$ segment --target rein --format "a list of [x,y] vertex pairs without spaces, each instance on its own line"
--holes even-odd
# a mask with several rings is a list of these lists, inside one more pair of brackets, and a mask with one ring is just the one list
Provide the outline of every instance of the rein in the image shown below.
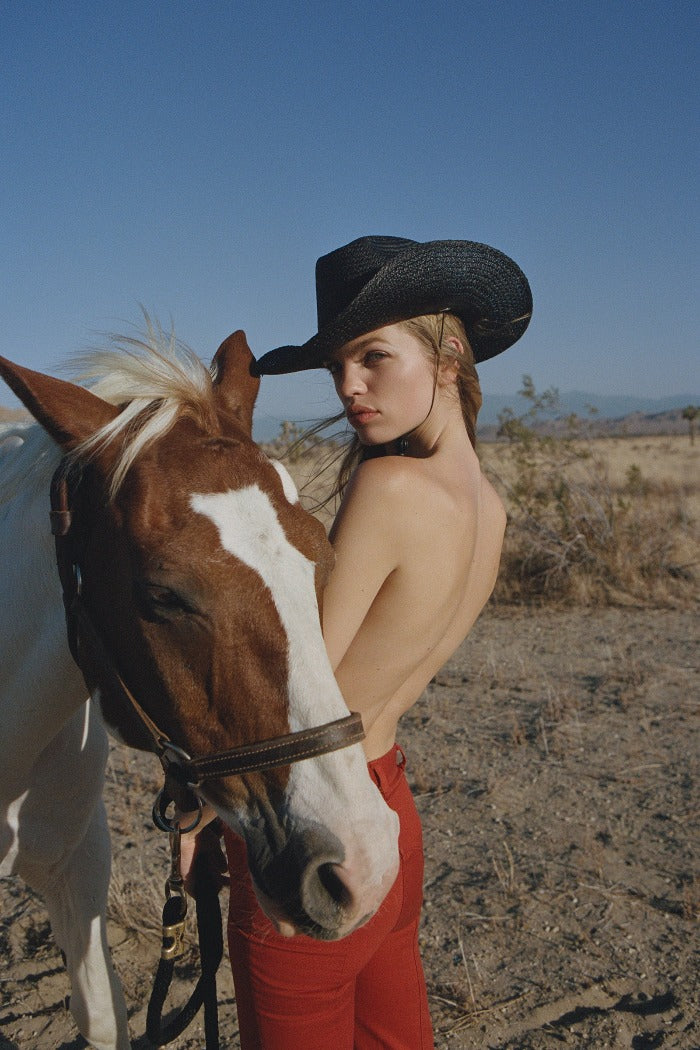
[[[187,909],[186,895],[179,869],[180,834],[195,829],[201,820],[202,802],[196,790],[209,779],[252,773],[284,766],[351,746],[364,738],[362,719],[358,713],[311,728],[193,758],[160,729],[125,683],[83,601],[81,568],[86,544],[74,508],[83,473],[79,464],[64,457],[53,476],[51,484],[51,527],[55,540],[57,566],[62,586],[68,641],[71,653],[80,670],[86,652],[138,717],[164,770],[164,784],[153,805],[152,819],[159,829],[170,833],[171,871],[166,885],[161,958],[148,1012],[147,1033],[154,1046],[163,1046],[182,1032],[204,1002],[207,1050],[218,1048],[215,975],[221,958],[220,948],[210,949],[221,940],[221,920],[216,884],[200,867],[194,871],[202,974],[189,1001],[175,1020],[162,1027],[161,1014],[176,959],[184,953],[184,922]],[[197,811],[193,823],[185,828],[167,814],[172,803],[181,811]]]

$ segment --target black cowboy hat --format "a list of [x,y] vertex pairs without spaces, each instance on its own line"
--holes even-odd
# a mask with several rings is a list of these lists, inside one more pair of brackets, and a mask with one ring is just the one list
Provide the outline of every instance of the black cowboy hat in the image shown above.
[[364,236],[320,258],[315,266],[319,332],[301,346],[283,346],[265,353],[252,367],[255,374],[281,374],[323,366],[329,354],[354,338],[384,326],[418,316],[449,311],[462,319],[476,362],[485,361],[510,347],[525,332],[532,312],[532,298],[528,281],[517,265],[506,255],[482,243],[453,240],[422,243],[397,237]]

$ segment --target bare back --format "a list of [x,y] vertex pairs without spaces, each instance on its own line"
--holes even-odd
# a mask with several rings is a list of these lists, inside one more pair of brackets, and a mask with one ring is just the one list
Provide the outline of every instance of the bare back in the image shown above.
[[398,718],[416,702],[430,680],[466,637],[492,591],[496,579],[506,518],[500,499],[482,474],[471,446],[461,440],[425,458],[387,457],[365,461],[356,471],[330,535],[338,560],[324,597],[324,636],[338,683],[349,707],[362,713],[367,732],[366,751],[370,760],[386,752],[394,741]]

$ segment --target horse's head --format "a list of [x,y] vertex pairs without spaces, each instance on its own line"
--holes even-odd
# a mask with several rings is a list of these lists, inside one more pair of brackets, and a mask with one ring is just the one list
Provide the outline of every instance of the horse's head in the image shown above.
[[[83,466],[74,509],[80,552],[81,601],[122,679],[158,727],[191,756],[202,756],[320,725],[348,714],[327,659],[320,628],[319,603],[333,557],[322,526],[301,508],[292,480],[282,466],[269,460],[251,439],[252,415],[259,381],[249,372],[252,358],[242,332],[226,340],[213,360],[214,381],[201,365],[197,392],[137,401],[133,396],[116,405],[88,389],[18,367],[0,358],[0,374],[59,445]],[[246,839],[251,872],[264,908],[283,927],[330,939],[347,933],[377,908],[397,871],[396,820],[369,779],[361,746],[357,745],[280,768],[205,781],[201,792],[223,819]],[[99,700],[106,723],[137,748],[151,746],[142,724],[100,661],[88,649],[79,662],[90,691]]]

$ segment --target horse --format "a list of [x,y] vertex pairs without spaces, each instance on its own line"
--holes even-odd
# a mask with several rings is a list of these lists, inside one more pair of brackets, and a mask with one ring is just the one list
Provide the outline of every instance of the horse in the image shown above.
[[[109,731],[129,746],[152,751],[157,737],[171,760],[243,752],[256,742],[272,741],[278,760],[232,771],[214,763],[195,791],[246,842],[251,875],[262,906],[282,931],[330,939],[346,935],[375,912],[398,871],[397,822],[369,778],[360,742],[320,754],[312,747],[289,756],[283,742],[329,732],[318,725],[347,723],[348,713],[325,652],[318,613],[333,554],[322,525],[302,508],[291,475],[252,440],[252,417],[259,384],[243,331],[222,342],[209,369],[173,336],[149,324],[143,338],[122,338],[84,358],[81,383],[52,378],[0,358],[0,373],[37,422],[7,427],[0,437],[0,616],[2,761],[0,765],[0,874],[16,874],[43,897],[71,982],[70,1007],[78,1029],[96,1050],[128,1050],[127,1006],[107,946],[105,915],[110,869],[110,846],[102,795]],[[76,664],[71,654],[48,511],[49,482],[62,462],[80,474],[72,496],[80,540],[73,570],[82,612]],[[82,620],[88,620],[99,646],[91,645]]]

